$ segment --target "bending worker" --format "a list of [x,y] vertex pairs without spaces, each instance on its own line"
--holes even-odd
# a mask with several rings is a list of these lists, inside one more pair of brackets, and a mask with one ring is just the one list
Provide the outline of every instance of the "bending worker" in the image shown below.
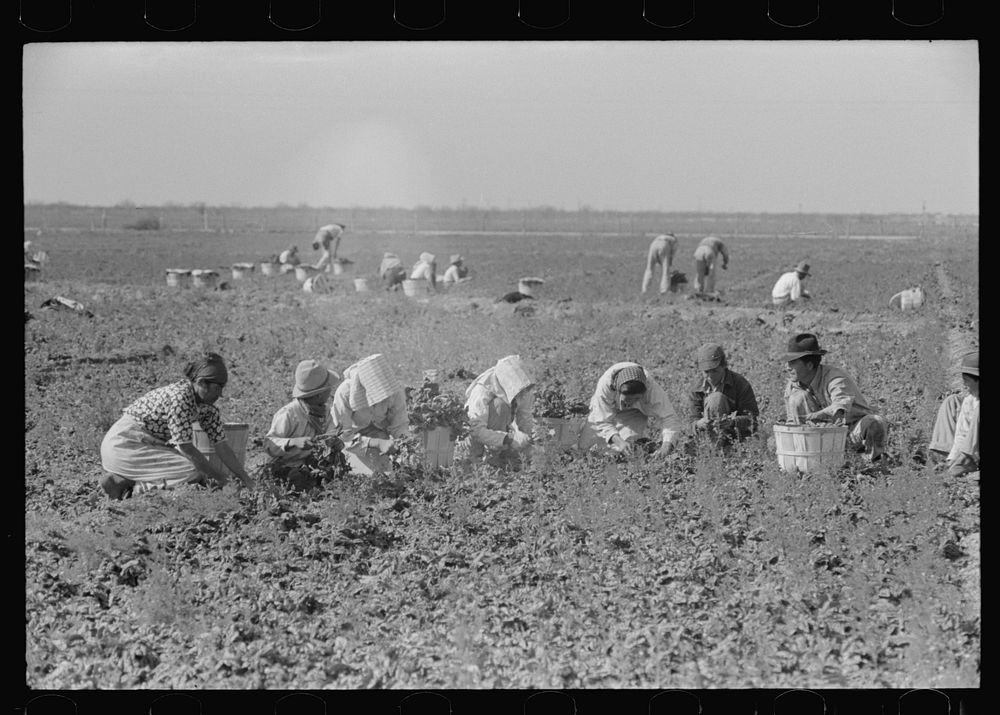
[[293,461],[304,458],[313,448],[317,436],[328,434],[332,417],[327,406],[334,389],[340,381],[340,376],[314,360],[303,360],[296,367],[292,392],[292,401],[281,407],[273,417],[271,426],[265,437],[265,450],[272,457],[286,461]]
[[665,294],[670,288],[673,260],[678,239],[671,233],[655,236],[649,246],[646,266],[642,281],[642,293],[646,293],[654,275],[654,269],[658,264],[661,268],[660,293]]
[[406,435],[409,427],[404,387],[392,371],[384,354],[373,354],[353,364],[344,371],[344,379],[335,391],[331,410],[333,427],[341,429],[340,437],[346,445],[344,453],[353,471],[360,474],[370,474],[376,471],[386,471],[391,463],[387,456],[397,451],[394,440]]
[[385,289],[388,290],[398,290],[402,283],[406,278],[406,272],[401,260],[395,253],[385,252],[379,267],[379,275]]
[[714,293],[719,256],[722,256],[722,270],[728,269],[729,256],[727,248],[719,238],[710,236],[703,239],[697,246],[694,254],[695,264],[695,270],[694,289],[695,293]]
[[317,270],[332,272],[332,264],[337,256],[337,251],[344,231],[346,227],[341,224],[334,223],[320,227],[314,239],[312,245],[313,249],[322,251],[320,259],[313,267]]
[[661,430],[662,442],[656,454],[663,457],[673,450],[682,433],[684,427],[664,390],[651,378],[643,367],[633,362],[620,362],[611,366],[600,378],[590,402],[590,412],[582,429],[578,445],[584,451],[598,444],[613,452],[622,453],[630,451],[637,440],[644,437],[647,428]]
[[420,254],[419,259],[414,265],[411,271],[410,280],[420,280],[425,279],[429,282],[431,290],[437,290],[436,265],[436,257],[427,251]]
[[820,349],[816,335],[809,333],[802,333],[790,338],[784,359],[792,373],[786,386],[784,396],[788,421],[792,424],[801,424],[805,422],[830,422],[847,425],[849,429],[847,440],[848,446],[856,451],[865,453],[866,460],[873,461],[880,459],[884,451],[888,432],[888,422],[880,415],[876,414],[860,391],[855,381],[841,368],[820,363],[827,351]]
[[508,355],[476,377],[466,391],[466,410],[472,430],[462,447],[467,449],[471,459],[488,463],[498,467],[517,466],[521,456],[530,454],[533,429],[534,381],[520,355]]
[[195,446],[193,423],[198,422],[223,464],[239,478],[244,486],[252,486],[253,482],[227,442],[224,426],[216,403],[228,381],[228,372],[223,358],[215,353],[207,353],[200,358],[187,364],[184,371],[184,379],[149,391],[126,407],[121,418],[109,429],[101,444],[101,462],[106,473],[100,485],[111,499],[120,499],[155,488],[169,488],[188,483],[204,483],[206,478],[220,486],[229,482],[226,471],[218,468]]

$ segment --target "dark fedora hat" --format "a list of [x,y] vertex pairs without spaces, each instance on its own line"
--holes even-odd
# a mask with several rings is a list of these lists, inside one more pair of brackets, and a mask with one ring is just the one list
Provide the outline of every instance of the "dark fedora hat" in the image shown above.
[[786,352],[783,358],[784,362],[791,361],[807,355],[825,355],[827,351],[819,348],[818,339],[814,334],[808,333],[801,333],[789,339]]

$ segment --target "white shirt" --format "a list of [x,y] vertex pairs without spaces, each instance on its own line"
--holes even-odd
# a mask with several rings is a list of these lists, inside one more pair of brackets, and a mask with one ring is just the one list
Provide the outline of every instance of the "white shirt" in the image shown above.
[[804,288],[796,270],[782,274],[772,289],[772,298],[779,299],[789,298],[790,300],[795,301],[809,293]]

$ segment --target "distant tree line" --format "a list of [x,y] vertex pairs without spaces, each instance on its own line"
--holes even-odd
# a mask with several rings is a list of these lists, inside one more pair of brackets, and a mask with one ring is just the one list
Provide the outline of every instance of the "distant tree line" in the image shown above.
[[545,206],[525,209],[419,207],[415,209],[383,208],[321,208],[281,205],[273,207],[211,206],[201,203],[187,205],[139,206],[128,200],[113,206],[82,206],[63,203],[47,204],[29,203],[24,206],[25,229],[92,231],[197,231],[235,233],[309,233],[328,222],[344,223],[353,232],[425,232],[429,231],[538,233],[542,232],[646,236],[669,231],[681,236],[715,233],[728,236],[823,235],[833,237],[940,234],[957,235],[977,235],[978,216],[930,214],[857,214],[638,212],[602,211],[585,208],[573,212]]

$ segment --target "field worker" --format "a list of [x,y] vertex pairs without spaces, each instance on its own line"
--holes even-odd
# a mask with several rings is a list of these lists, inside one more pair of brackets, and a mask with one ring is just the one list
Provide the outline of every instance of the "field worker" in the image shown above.
[[334,223],[320,227],[317,232],[312,244],[313,249],[322,251],[320,259],[313,267],[317,270],[322,270],[328,272],[332,271],[332,263],[336,258],[342,235],[346,227],[341,224]]
[[334,389],[340,381],[340,375],[312,359],[301,361],[296,367],[292,392],[292,401],[280,408],[273,417],[271,426],[265,437],[265,450],[272,457],[280,459],[295,459],[305,457],[312,447],[314,437],[329,433],[331,416],[327,406]]
[[398,256],[394,253],[386,252],[383,256],[379,269],[380,278],[386,290],[398,290],[406,276],[405,268]]
[[530,454],[534,424],[532,413],[534,402],[534,381],[525,362],[519,355],[508,355],[475,378],[466,391],[466,409],[471,428],[469,437],[462,441],[461,449],[467,449],[470,458],[497,466],[516,465],[522,455]]
[[616,453],[629,452],[636,440],[644,437],[647,428],[661,430],[662,442],[655,455],[664,456],[673,450],[682,433],[684,427],[665,392],[648,374],[644,368],[633,362],[620,362],[611,366],[600,378],[590,402],[590,411],[578,442],[580,449],[586,450],[596,445],[601,445]]
[[455,284],[469,280],[469,270],[464,262],[464,258],[459,254],[450,255],[450,266],[446,269],[442,282],[447,285],[450,284]]
[[783,359],[792,373],[786,386],[784,394],[787,418],[790,424],[801,424],[805,422],[833,422],[849,426],[847,445],[856,451],[865,453],[866,461],[876,461],[882,457],[888,434],[888,424],[884,417],[876,414],[860,391],[855,381],[841,368],[820,363],[827,351],[819,348],[817,336],[810,333],[803,333],[790,338]]
[[345,443],[345,454],[353,471],[362,474],[370,474],[376,471],[387,471],[390,465],[388,455],[396,452],[395,440],[406,435],[409,427],[404,387],[395,375],[383,354],[373,354],[353,364],[344,371],[343,380],[335,391],[331,410],[333,427],[341,430],[340,437]]
[[721,345],[709,343],[701,346],[696,353],[697,366],[704,376],[694,386],[689,395],[689,415],[696,433],[705,434],[718,443],[725,445],[737,440],[744,440],[756,431],[759,410],[754,391],[748,381],[744,377],[728,368],[727,358]]
[[253,482],[227,442],[222,420],[215,404],[228,381],[228,372],[222,357],[214,353],[207,353],[202,357],[186,365],[182,380],[146,393],[125,408],[122,416],[108,431],[101,445],[102,466],[107,473],[102,479],[101,486],[111,499],[122,499],[132,495],[133,490],[140,492],[155,488],[168,488],[187,483],[203,483],[206,478],[220,485],[229,482],[225,470],[217,469],[193,443],[193,423],[198,422],[224,465],[240,479],[244,486],[252,486]]
[[802,281],[809,276],[810,265],[803,261],[798,264],[794,269],[781,275],[772,289],[772,304],[779,307],[785,306],[791,302],[795,302],[801,299],[810,299],[812,295],[802,286]]
[[979,432],[979,350],[968,353],[962,357],[960,367],[963,383],[968,393],[964,397],[957,393],[950,395],[944,400],[939,408],[929,447],[931,454],[947,461],[949,474],[956,476],[966,473],[979,470],[980,455]]
[[712,235],[703,239],[697,246],[694,254],[695,264],[695,270],[694,289],[695,293],[704,293],[711,294],[715,292],[715,285],[718,260],[721,255],[723,271],[728,268],[729,257],[728,250],[720,239]]
[[420,280],[425,279],[430,282],[431,289],[437,290],[436,263],[436,257],[427,251],[420,254],[419,259],[414,265],[410,274],[410,280]]
[[278,260],[279,264],[281,264],[281,269],[282,273],[291,271],[302,262],[298,254],[298,246],[293,245],[280,253]]
[[667,233],[655,237],[650,244],[647,257],[647,262],[642,281],[642,293],[646,293],[653,277],[654,269],[658,264],[661,268],[660,293],[665,294],[670,288],[673,260],[676,248],[677,240],[673,233]]
[[25,263],[34,263],[33,242],[29,240],[24,240],[24,259]]

